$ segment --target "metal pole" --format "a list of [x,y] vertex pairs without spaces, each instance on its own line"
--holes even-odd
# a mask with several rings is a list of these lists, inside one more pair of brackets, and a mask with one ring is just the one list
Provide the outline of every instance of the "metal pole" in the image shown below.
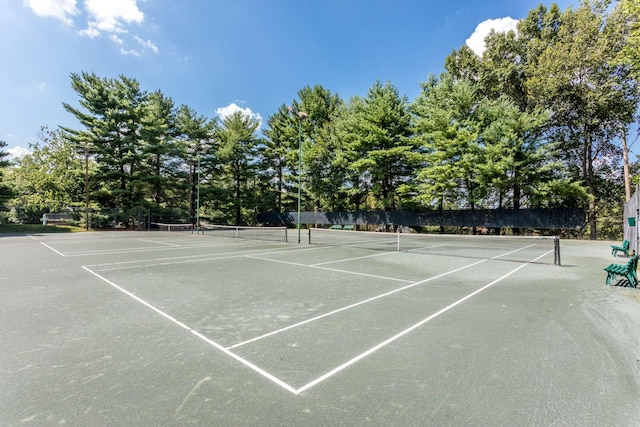
[[298,121],[298,150],[299,154],[298,177],[298,189],[297,212],[297,224],[298,244],[302,243],[301,242],[301,235],[300,237],[301,229],[301,171],[302,163],[301,140],[301,119],[299,116]]
[[200,234],[200,221],[199,217],[200,201],[200,157],[199,152],[198,150],[197,157],[197,194],[196,215],[196,228],[197,234]]
[[89,229],[89,191],[88,168],[88,148],[86,142],[84,147],[85,155],[85,225],[87,232]]
[[302,120],[308,117],[307,113],[303,111],[299,111],[291,105],[289,108],[289,112],[296,116],[297,114],[298,126],[298,176],[297,217],[297,224],[298,244],[302,243],[301,242],[301,185],[302,163],[302,152],[301,148],[302,134]]

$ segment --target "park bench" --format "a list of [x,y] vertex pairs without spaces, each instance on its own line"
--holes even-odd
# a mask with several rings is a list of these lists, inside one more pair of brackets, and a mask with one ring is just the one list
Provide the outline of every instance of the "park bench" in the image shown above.
[[331,225],[330,228],[332,230],[342,230],[343,226],[339,224],[333,224],[335,225]]
[[355,230],[355,226],[353,225],[344,225],[343,228],[343,230],[353,231]]
[[627,257],[629,256],[629,252],[630,244],[629,240],[624,240],[621,246],[615,245],[611,245],[612,250],[612,254],[613,256],[617,256],[617,252],[623,252]]
[[73,219],[71,215],[67,213],[44,213],[42,219],[43,225],[64,225],[69,223],[73,221]]
[[610,285],[612,281],[616,280],[618,275],[628,280],[629,286],[636,288],[638,284],[637,269],[638,257],[639,256],[635,255],[630,258],[626,264],[611,264],[602,270],[607,271],[606,285]]

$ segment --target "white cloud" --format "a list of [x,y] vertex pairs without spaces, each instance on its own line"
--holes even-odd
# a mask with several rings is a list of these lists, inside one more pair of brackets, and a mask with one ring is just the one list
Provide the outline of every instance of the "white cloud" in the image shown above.
[[216,113],[219,117],[224,118],[232,115],[237,112],[239,112],[246,117],[250,118],[254,120],[258,121],[260,128],[262,124],[262,118],[259,113],[255,113],[249,108],[244,108],[240,107],[234,102],[227,106],[218,108],[216,111]]
[[24,0],[24,5],[28,7],[37,15],[43,17],[51,17],[59,20],[66,25],[72,25],[73,23],[71,16],[78,15],[79,11],[76,7],[76,0]]
[[486,20],[478,24],[474,32],[466,41],[467,46],[473,50],[478,56],[481,56],[486,48],[485,43],[485,39],[492,29],[498,32],[507,32],[511,30],[517,31],[517,24],[519,21],[509,17],[505,17],[503,18]]
[[[155,53],[159,53],[159,48],[153,41],[144,39],[136,35],[128,36],[131,25],[141,25],[145,19],[145,15],[138,7],[138,3],[147,0],[83,0],[82,4],[87,17],[86,28],[79,31],[80,35],[86,36],[92,39],[106,34],[112,42],[118,46],[120,53],[126,55],[141,56],[146,50]],[[80,10],[76,7],[78,0],[23,0],[25,6],[29,7],[36,15],[44,17],[53,17],[73,27],[73,16],[80,14]],[[131,48],[132,44],[139,48]]]
[[148,49],[152,51],[157,54],[159,50],[156,44],[149,40],[146,40],[146,41],[141,38],[137,36],[134,36],[135,40],[137,41],[139,45],[146,49]]
[[10,160],[19,159],[20,159],[31,153],[28,149],[18,146],[6,150],[9,156],[8,156]]
[[47,85],[47,83],[45,82],[40,82],[37,86],[38,91],[44,91],[46,89]]
[[124,23],[129,24],[133,23],[140,24],[144,21],[144,15],[138,8],[135,0],[111,0],[107,1],[101,0],[85,0],[85,7],[89,17],[88,28],[82,32],[87,35],[94,34],[98,34],[102,32],[115,33],[126,33],[127,31],[124,27]]

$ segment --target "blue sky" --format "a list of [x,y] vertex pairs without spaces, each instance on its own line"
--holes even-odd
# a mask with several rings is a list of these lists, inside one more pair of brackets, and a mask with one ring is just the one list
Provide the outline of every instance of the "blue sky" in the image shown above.
[[[471,39],[481,40],[490,27],[508,28],[539,4],[551,5],[552,1],[526,0],[460,0],[447,2],[422,0],[41,0],[0,0],[0,54],[3,64],[0,70],[0,140],[6,141],[12,154],[37,141],[40,127],[78,126],[73,117],[62,108],[62,101],[78,107],[78,96],[70,87],[70,73],[86,71],[105,77],[127,76],[138,80],[145,91],[160,90],[178,105],[185,104],[208,118],[240,108],[264,121],[283,104],[290,104],[301,88],[318,84],[346,99],[356,95],[364,96],[375,81],[389,81],[411,101],[418,95],[420,84],[430,74],[443,72],[445,57]],[[563,9],[578,2],[559,0],[557,4]]]

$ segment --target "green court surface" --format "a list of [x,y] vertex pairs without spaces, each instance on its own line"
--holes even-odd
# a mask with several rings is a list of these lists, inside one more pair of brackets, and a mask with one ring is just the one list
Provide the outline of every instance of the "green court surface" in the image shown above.
[[562,266],[554,265],[553,247],[535,241],[511,248],[482,247],[482,241],[432,253],[427,250],[401,252],[373,250],[355,244],[339,247],[231,238],[188,232],[123,232],[0,236],[0,425],[147,426],[355,426],[366,425],[383,426],[637,426],[640,419],[640,289],[605,285],[604,266],[627,259],[611,257],[611,242],[561,241]]

